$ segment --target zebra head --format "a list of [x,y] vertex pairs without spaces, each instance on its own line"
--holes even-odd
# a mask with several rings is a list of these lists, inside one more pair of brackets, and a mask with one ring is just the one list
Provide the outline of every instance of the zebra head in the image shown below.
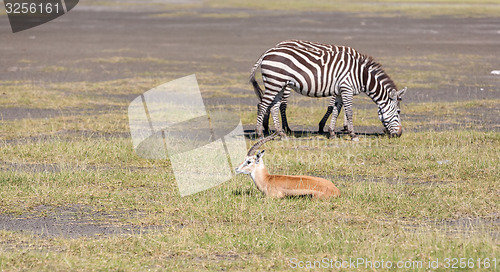
[[383,124],[387,133],[388,133],[390,137],[397,137],[401,136],[402,132],[402,127],[400,117],[400,102],[402,97],[405,93],[408,87],[406,87],[399,91],[395,89],[389,92],[389,97],[388,102],[384,105],[379,106],[378,114],[379,118]]

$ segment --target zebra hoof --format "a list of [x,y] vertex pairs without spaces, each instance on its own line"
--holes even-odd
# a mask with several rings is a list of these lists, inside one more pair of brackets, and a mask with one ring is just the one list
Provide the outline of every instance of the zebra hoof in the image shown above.
[[322,125],[320,124],[318,128],[318,133],[320,134],[324,133],[324,125]]
[[357,136],[352,136],[351,140],[354,142],[359,142],[359,137]]

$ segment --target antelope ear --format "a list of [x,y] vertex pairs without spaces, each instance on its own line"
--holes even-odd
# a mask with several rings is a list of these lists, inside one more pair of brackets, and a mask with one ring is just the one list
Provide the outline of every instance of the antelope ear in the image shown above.
[[256,155],[256,158],[259,159],[264,155],[265,150],[260,150],[262,151],[258,151]]
[[264,155],[265,150],[261,150],[263,151],[258,151],[256,155],[256,163],[259,163],[260,158]]
[[397,98],[401,99],[402,96],[406,93],[407,89],[407,87],[404,87],[404,88],[397,92]]

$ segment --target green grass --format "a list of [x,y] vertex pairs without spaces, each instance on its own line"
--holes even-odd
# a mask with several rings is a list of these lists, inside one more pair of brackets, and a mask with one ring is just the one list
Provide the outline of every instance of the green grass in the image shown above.
[[[499,208],[497,182],[500,178],[499,155],[500,133],[486,132],[462,130],[408,132],[398,140],[381,137],[362,137],[358,144],[341,138],[329,140],[321,136],[316,136],[269,142],[266,146],[265,160],[270,172],[280,174],[305,174],[327,177],[342,190],[342,198],[329,201],[313,201],[309,199],[273,199],[262,196],[247,176],[238,176],[218,187],[184,198],[179,196],[169,162],[143,159],[134,154],[130,139],[118,137],[104,138],[64,137],[64,133],[50,136],[48,140],[31,140],[1,144],[0,161],[13,164],[59,165],[60,172],[1,171],[0,176],[0,213],[21,216],[27,212],[39,217],[37,206],[62,207],[82,205],[96,211],[114,214],[120,211],[118,224],[131,224],[137,226],[162,226],[158,230],[137,234],[70,239],[62,237],[44,238],[16,232],[0,231],[0,269],[5,270],[72,271],[103,270],[218,270],[222,268],[238,270],[288,270],[295,260],[309,260],[363,258],[367,260],[414,261],[425,263],[452,256],[471,258],[493,258],[498,255],[498,239],[490,233],[499,233],[498,225],[491,223],[478,224],[468,227],[444,223],[469,218],[494,219]],[[60,122],[81,123],[77,120],[53,118],[46,121],[56,128]],[[102,118],[96,131],[108,131],[110,118]],[[123,117],[116,128],[127,130]],[[426,111],[428,106],[415,107],[414,112]],[[85,131],[92,127],[81,127]]]
[[[452,102],[403,103],[404,135],[397,139],[361,135],[359,144],[351,142],[347,136],[329,139],[323,136],[309,135],[266,143],[264,160],[270,172],[277,174],[302,174],[325,177],[335,183],[342,193],[341,198],[318,202],[307,198],[274,199],[263,197],[248,176],[236,176],[224,184],[191,196],[180,197],[169,160],[147,160],[135,155],[128,137],[127,95],[137,94],[186,74],[176,66],[195,65],[158,59],[122,57],[120,49],[106,58],[81,60],[86,64],[152,64],[162,68],[160,73],[136,74],[128,79],[97,82],[34,82],[0,81],[0,108],[34,108],[44,110],[62,110],[57,116],[37,119],[0,120],[0,215],[12,218],[50,218],[50,214],[83,206],[70,224],[83,224],[78,218],[92,218],[94,224],[136,227],[139,231],[118,235],[102,235],[71,238],[60,236],[45,237],[25,232],[0,230],[0,271],[144,271],[249,270],[253,271],[290,270],[294,261],[348,260],[353,257],[372,260],[423,262],[423,271],[431,261],[440,261],[444,271],[444,258],[498,258],[500,154],[500,134],[494,118],[499,108],[499,99]],[[452,77],[460,68],[478,75],[489,69],[478,55],[449,55],[380,59],[390,75],[402,86],[408,85],[411,90],[462,86],[487,88],[498,92],[498,85],[485,86],[483,81],[462,76]],[[247,83],[247,74],[236,73],[228,66],[201,63],[196,75],[203,91],[213,98],[256,98]],[[295,127],[315,127],[325,112],[328,99],[309,105],[310,98],[291,95],[288,111],[290,124]],[[364,94],[355,98],[354,127],[381,127],[374,104]],[[286,9],[339,11],[359,7],[365,13],[373,5],[364,1],[340,2],[314,1],[310,6],[293,0]],[[258,9],[281,9],[280,2],[231,2],[207,1],[202,4],[213,8],[246,7]],[[255,105],[230,108],[240,112],[243,124],[253,126],[256,119]],[[472,1],[454,2],[452,12],[460,16],[475,15],[473,8],[470,14],[465,10],[476,6]],[[383,1],[389,11],[411,13],[412,0],[400,5],[389,1]],[[483,17],[497,11],[496,1],[482,1],[477,5]],[[417,11],[422,13],[450,2],[443,0],[417,4]],[[49,74],[76,70],[63,66],[48,66],[43,72]],[[26,59],[19,62],[29,65],[32,61]],[[245,88],[249,93],[232,91]],[[336,126],[343,125],[340,117]]]

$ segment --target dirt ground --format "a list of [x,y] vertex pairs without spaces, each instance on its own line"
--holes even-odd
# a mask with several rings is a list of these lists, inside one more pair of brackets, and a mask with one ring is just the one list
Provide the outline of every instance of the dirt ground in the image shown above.
[[[452,81],[443,83],[443,79],[436,78],[436,87],[429,81],[425,87],[410,88],[404,99],[409,103],[495,99],[500,98],[500,76],[489,74],[493,70],[500,70],[500,26],[498,18],[456,18],[442,17],[421,19],[404,17],[377,17],[373,15],[335,13],[238,10],[195,9],[184,15],[175,11],[163,11],[145,10],[137,11],[108,9],[81,5],[65,15],[47,24],[17,34],[12,34],[6,15],[0,16],[0,83],[10,81],[32,82],[38,84],[81,81],[96,82],[130,78],[140,74],[160,75],[166,63],[178,63],[175,73],[186,75],[206,72],[247,74],[260,54],[280,41],[293,38],[355,47],[360,52],[373,56],[389,70],[396,71],[408,69],[419,70],[411,60],[436,62],[436,75],[446,75]],[[90,218],[74,219],[82,207],[70,207],[60,212],[51,210],[48,216],[42,219],[35,217],[30,222],[30,216],[17,217],[0,215],[0,228],[10,230],[30,230],[41,235],[59,234],[72,237],[138,232],[128,226],[111,227],[99,222],[91,222]],[[70,108],[62,110],[27,108],[13,106],[0,109],[0,118],[4,120],[53,117],[62,114],[85,114]],[[466,122],[485,122],[494,130],[499,131],[499,109],[493,110],[476,107],[469,110],[473,117]],[[160,60],[165,62],[103,62],[98,60],[115,57]],[[120,98],[129,101],[148,89],[139,89]],[[57,72],[46,73],[46,69],[52,67],[71,67]],[[241,100],[231,102],[253,105],[257,101]],[[253,92],[249,84],[247,90],[235,89],[234,92]],[[406,84],[395,79],[397,85],[402,88]],[[451,67],[445,71],[438,71],[443,67]],[[126,108],[118,109],[126,115]],[[407,118],[419,119],[419,115]],[[464,69],[456,67],[463,63]],[[66,224],[73,224],[71,229]]]
[[[449,87],[410,89],[405,98],[407,102],[446,101],[498,98],[498,87],[500,77],[490,74],[492,66],[500,71],[500,29],[497,18],[438,18],[416,19],[403,17],[377,18],[372,15],[333,13],[302,13],[270,11],[196,9],[193,14],[181,15],[150,11],[133,12],[127,11],[112,11],[101,8],[97,9],[83,6],[51,22],[29,30],[12,34],[6,15],[0,17],[0,39],[1,69],[0,80],[15,80],[39,82],[84,81],[93,82],[131,77],[140,73],[158,73],[159,64],[153,62],[147,65],[122,62],[117,65],[88,60],[113,57],[150,58],[183,63],[175,69],[186,74],[216,69],[247,74],[256,60],[264,51],[280,41],[287,39],[302,39],[326,43],[352,46],[361,52],[373,56],[388,69],[405,69],[413,66],[411,59],[429,55],[428,61],[435,61],[436,67],[451,60],[442,57],[477,56],[474,69],[465,69],[455,76],[464,82],[450,82]],[[43,67],[72,67],[56,73],[47,73]],[[406,83],[395,80],[398,86],[403,87]],[[400,63],[399,58],[405,58],[405,63]],[[476,86],[469,85],[472,80]],[[247,16],[240,16],[241,11]]]

